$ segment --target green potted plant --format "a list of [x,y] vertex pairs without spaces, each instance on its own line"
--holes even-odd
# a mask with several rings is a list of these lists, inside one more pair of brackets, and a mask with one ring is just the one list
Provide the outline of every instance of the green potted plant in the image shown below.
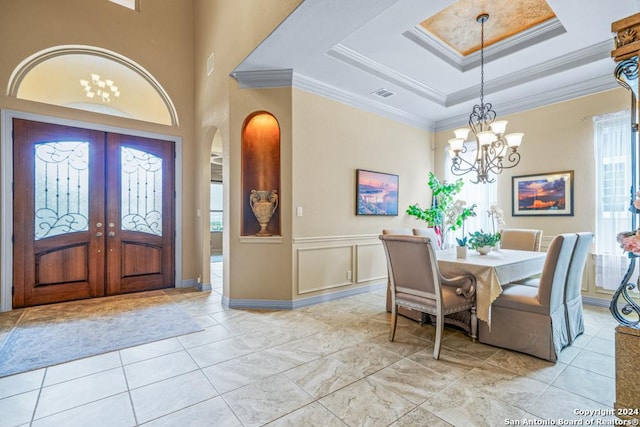
[[467,249],[468,238],[469,237],[465,236],[461,238],[456,238],[456,241],[458,245],[456,248],[456,254],[457,258],[464,259],[468,258],[467,257],[468,247]]
[[500,239],[500,233],[487,233],[482,230],[469,234],[469,247],[484,255],[491,251],[492,247],[498,243]]
[[454,196],[460,192],[464,183],[462,179],[458,179],[453,183],[442,182],[430,171],[429,176],[428,185],[432,191],[432,195],[433,201],[431,207],[423,210],[417,203],[408,207],[406,213],[426,222],[429,227],[433,227],[441,237],[443,244],[447,243],[446,235],[448,231],[454,231],[464,226],[464,221],[471,216],[476,216],[475,210],[476,204],[466,208],[466,202],[461,200],[455,200]]

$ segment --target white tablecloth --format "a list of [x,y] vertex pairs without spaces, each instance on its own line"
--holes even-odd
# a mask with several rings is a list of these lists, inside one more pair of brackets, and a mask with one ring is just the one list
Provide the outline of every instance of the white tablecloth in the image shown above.
[[503,249],[492,251],[486,255],[481,255],[474,251],[469,249],[467,259],[456,259],[456,248],[443,250],[437,251],[438,263],[441,274],[446,277],[467,273],[471,273],[476,277],[477,285],[476,291],[477,297],[477,315],[479,319],[486,322],[490,325],[491,315],[491,304],[502,292],[502,285],[541,273],[546,253]]

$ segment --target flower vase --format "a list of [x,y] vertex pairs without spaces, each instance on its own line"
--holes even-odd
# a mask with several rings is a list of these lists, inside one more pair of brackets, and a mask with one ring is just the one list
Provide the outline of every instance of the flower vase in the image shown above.
[[468,252],[468,248],[465,246],[457,246],[456,249],[456,257],[459,259],[466,259],[467,257]]
[[278,206],[278,196],[276,190],[271,191],[259,190],[251,190],[250,199],[250,205],[253,212],[260,225],[260,229],[256,235],[257,236],[264,237],[271,236],[267,229],[267,226],[271,218]]
[[476,251],[481,255],[486,255],[492,250],[492,246],[484,246],[476,248]]

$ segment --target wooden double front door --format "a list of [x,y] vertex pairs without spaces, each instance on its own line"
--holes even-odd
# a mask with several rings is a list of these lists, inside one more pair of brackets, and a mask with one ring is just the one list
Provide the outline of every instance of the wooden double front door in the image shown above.
[[175,192],[174,175],[175,151],[173,142],[17,119],[13,120],[14,183],[13,206],[13,308],[174,286]]

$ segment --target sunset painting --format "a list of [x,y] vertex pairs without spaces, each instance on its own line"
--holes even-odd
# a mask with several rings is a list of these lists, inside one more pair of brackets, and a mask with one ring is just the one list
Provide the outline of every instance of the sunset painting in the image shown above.
[[513,208],[513,215],[573,215],[572,196],[573,171],[548,174],[522,176],[518,177],[513,177],[513,189],[514,193]]
[[389,215],[394,216],[398,215],[398,176],[394,175],[357,169],[357,198],[356,215]]

